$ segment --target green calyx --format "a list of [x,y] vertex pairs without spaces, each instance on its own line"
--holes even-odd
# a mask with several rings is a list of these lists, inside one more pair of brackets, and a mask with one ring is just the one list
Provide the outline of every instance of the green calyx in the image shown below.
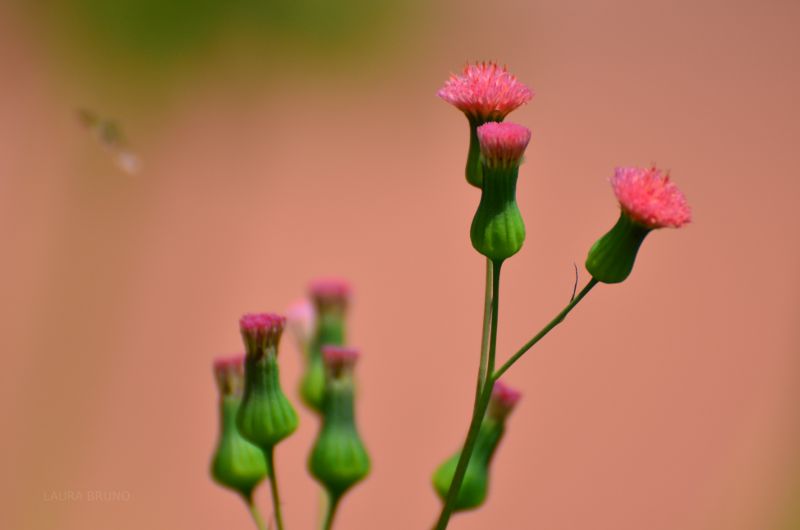
[[324,345],[334,345],[339,346],[345,344],[345,308],[337,305],[332,305],[319,308],[317,326],[307,352],[305,369],[301,379],[300,388],[300,394],[303,401],[313,410],[322,413],[325,388],[325,370],[321,350]]
[[467,183],[481,190],[483,183],[483,169],[481,161],[481,157],[479,140],[477,134],[477,128],[489,121],[493,121],[502,122],[504,118],[484,120],[468,116],[470,135],[468,152],[465,172]]
[[[455,511],[460,511],[478,508],[484,503],[488,492],[489,478],[489,467],[504,432],[504,424],[486,416],[481,426],[476,440],[476,444],[468,465],[455,505]],[[459,451],[443,463],[434,473],[432,483],[439,497],[444,502],[447,496],[460,456],[461,452]]]
[[585,266],[588,271],[596,280],[606,283],[618,283],[624,281],[631,272],[639,249],[646,236],[650,233],[651,229],[634,221],[625,213],[621,212],[619,219],[612,229],[594,243],[588,254]]
[[304,372],[301,378],[300,387],[300,394],[304,403],[315,412],[321,412],[325,383],[325,369],[321,354],[312,355],[310,350],[306,363]]
[[483,164],[483,189],[481,199],[472,223],[470,233],[472,244],[477,251],[495,262],[500,262],[518,252],[524,243],[526,231],[516,200],[516,187],[519,167],[503,168],[490,168]]
[[297,414],[281,388],[279,378],[279,371],[275,348],[268,348],[264,354],[259,356],[248,354],[245,363],[245,387],[241,405],[237,414],[236,423],[240,433],[248,440],[263,449],[269,449],[294,432],[299,424]]
[[222,485],[238,492],[246,499],[251,499],[253,491],[257,486],[268,474],[267,466],[263,453],[260,448],[254,445],[241,436],[236,427],[236,417],[240,404],[240,398],[233,395],[223,395],[220,401],[220,436],[211,463],[211,474],[215,481]]
[[370,460],[356,427],[354,412],[354,393],[352,377],[348,374],[337,378],[330,378],[326,389],[321,428],[310,455],[308,464],[311,473],[326,489],[332,498],[338,499],[350,488],[367,476],[370,470]]

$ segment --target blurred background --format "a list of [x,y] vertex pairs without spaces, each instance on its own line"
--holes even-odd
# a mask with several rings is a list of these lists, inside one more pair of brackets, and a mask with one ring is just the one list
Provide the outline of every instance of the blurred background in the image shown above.
[[[504,266],[499,351],[504,359],[566,304],[589,245],[616,221],[616,206],[608,182],[614,166],[656,164],[669,170],[694,207],[695,222],[681,231],[665,230],[650,236],[628,282],[596,289],[564,323],[508,373],[507,381],[525,392],[495,461],[490,498],[483,510],[454,518],[453,529],[642,530],[784,530],[800,528],[800,365],[800,235],[797,148],[800,132],[800,4],[791,0],[610,1],[336,0],[1,0],[0,5],[0,334],[2,338],[0,528],[36,529],[250,528],[252,523],[237,497],[212,483],[207,470],[218,427],[211,358],[241,350],[236,320],[243,311],[283,311],[317,275],[344,275],[356,286],[349,336],[361,350],[359,424],[374,461],[373,474],[343,501],[338,529],[429,528],[440,506],[429,483],[433,469],[459,446],[469,418],[480,335],[484,263],[469,244],[468,229],[479,195],[463,181],[467,131],[465,118],[435,96],[442,82],[468,60],[496,59],[535,90],[535,100],[510,116],[534,130],[518,193],[529,236],[522,252]],[[304,408],[300,428],[277,452],[288,529],[314,528],[319,490],[304,468],[317,425]],[[283,384],[296,401],[300,356],[288,339],[281,352]],[[266,486],[257,498],[269,512]]]

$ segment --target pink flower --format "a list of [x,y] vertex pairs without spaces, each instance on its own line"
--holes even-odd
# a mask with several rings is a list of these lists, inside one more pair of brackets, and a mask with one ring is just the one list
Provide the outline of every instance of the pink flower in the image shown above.
[[483,62],[474,64],[466,64],[461,75],[451,74],[450,78],[438,92],[437,95],[466,114],[468,118],[483,122],[490,121],[500,121],[510,112],[531,100],[533,92],[515,77],[509,73],[506,67],[501,68],[494,62]]
[[332,374],[337,377],[345,371],[352,370],[360,355],[359,351],[352,347],[329,345],[324,345],[322,348],[322,353],[325,364],[328,366]]
[[501,381],[496,381],[493,386],[491,399],[489,406],[489,416],[497,420],[504,420],[513,409],[521,398],[521,392],[506,385]]
[[678,228],[691,221],[691,211],[684,195],[670,179],[668,174],[663,173],[654,167],[646,169],[642,168],[628,167],[630,168],[616,168],[615,173],[611,180],[612,187],[623,211],[633,220],[651,229],[666,227]]
[[506,122],[489,122],[477,128],[477,132],[481,151],[485,164],[489,167],[517,167],[521,163],[523,155],[531,137],[531,131],[527,128],[517,124]]
[[216,380],[221,393],[227,395],[240,393],[243,387],[244,369],[244,354],[238,354],[228,357],[220,357],[213,360],[213,369]]
[[277,347],[279,341],[285,325],[286,317],[271,313],[255,313],[253,314],[245,314],[240,319],[240,330],[246,346],[248,354],[261,355],[266,348]]
[[350,284],[345,280],[337,278],[320,278],[313,281],[310,286],[310,295],[317,307],[325,307],[333,305],[343,308],[347,305],[351,292]]
[[309,300],[305,299],[301,299],[292,303],[287,310],[287,320],[288,328],[295,337],[301,349],[304,349],[311,338],[315,328],[316,314],[313,306]]

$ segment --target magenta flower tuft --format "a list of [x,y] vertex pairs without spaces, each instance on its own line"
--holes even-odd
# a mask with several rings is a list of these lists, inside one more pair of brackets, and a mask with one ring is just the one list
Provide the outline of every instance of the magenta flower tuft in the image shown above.
[[481,122],[503,120],[507,114],[531,100],[533,96],[533,92],[508,71],[506,67],[500,67],[494,62],[481,62],[473,64],[467,64],[460,75],[452,74],[437,94],[444,100],[457,108],[466,114],[468,118]]
[[233,356],[216,358],[213,362],[213,370],[221,394],[225,395],[240,394],[243,388],[244,378],[244,354],[238,354]]
[[675,184],[670,180],[668,175],[655,168],[616,168],[615,173],[611,180],[612,187],[623,211],[635,221],[651,229],[667,227],[678,228],[691,221],[691,212],[685,197]]
[[360,353],[356,348],[332,345],[324,345],[322,348],[322,354],[325,363],[334,377],[339,377],[342,373],[351,371],[359,357]]
[[310,286],[310,295],[318,309],[322,307],[336,306],[342,308],[346,307],[351,294],[351,289],[350,285],[346,280],[338,278],[320,278],[312,282]]
[[501,381],[495,381],[493,388],[488,413],[490,417],[499,420],[504,420],[517,404],[521,397],[521,392],[508,386]]
[[240,330],[246,346],[248,354],[261,355],[269,348],[277,349],[278,343],[282,334],[286,321],[286,317],[271,313],[256,313],[252,314],[245,314],[240,319]]
[[480,145],[481,155],[486,166],[492,168],[510,168],[519,166],[531,136],[531,132],[528,128],[514,123],[502,122],[489,122],[477,128],[477,132]]

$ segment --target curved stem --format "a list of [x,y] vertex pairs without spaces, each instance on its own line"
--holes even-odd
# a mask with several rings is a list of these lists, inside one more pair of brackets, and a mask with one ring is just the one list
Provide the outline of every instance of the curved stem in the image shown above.
[[329,493],[329,497],[328,504],[326,514],[322,528],[322,530],[330,530],[333,526],[333,522],[341,497],[340,495],[335,496]]
[[495,372],[490,376],[490,380],[493,382],[500,378],[516,361],[556,326],[562,322],[567,315],[588,293],[599,281],[592,278],[582,290],[570,302],[563,310],[529,341],[513,355]]
[[267,462],[267,467],[270,471],[269,476],[270,486],[272,497],[274,516],[276,522],[277,530],[283,530],[283,523],[281,511],[281,506],[276,474],[276,469],[274,465],[274,446],[264,450]]
[[[445,502],[435,527],[436,530],[442,530],[446,529],[455,506],[464,477],[476,443],[478,433],[492,393],[492,381],[489,377],[484,383],[477,399],[470,425]],[[492,272],[492,294],[490,335],[487,368],[487,374],[491,374],[494,369],[496,346],[497,331],[499,316],[499,284],[502,261],[493,263]]]
[[251,494],[250,496],[245,498],[246,504],[258,530],[267,530],[267,527],[262,516],[255,503]]

